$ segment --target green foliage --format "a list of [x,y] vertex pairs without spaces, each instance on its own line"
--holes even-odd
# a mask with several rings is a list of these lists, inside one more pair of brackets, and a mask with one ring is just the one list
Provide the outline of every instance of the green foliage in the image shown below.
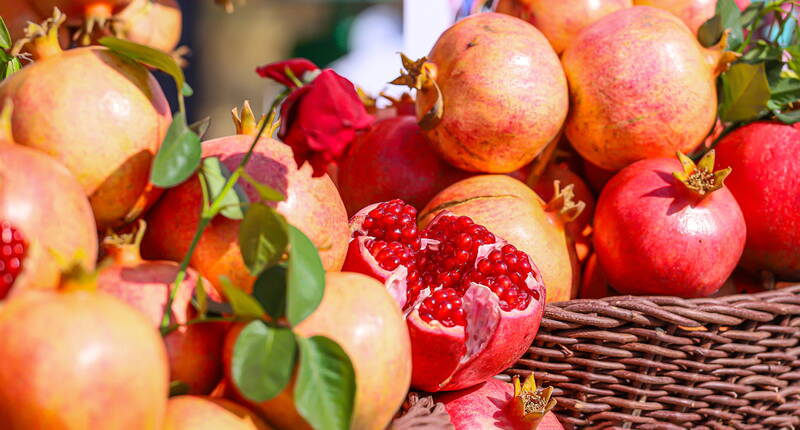
[[295,405],[299,413],[316,429],[338,429],[345,430],[350,428],[356,387],[354,369],[345,351],[334,340],[321,336],[315,336],[307,339],[303,338],[298,339],[300,350],[300,364],[294,392]]

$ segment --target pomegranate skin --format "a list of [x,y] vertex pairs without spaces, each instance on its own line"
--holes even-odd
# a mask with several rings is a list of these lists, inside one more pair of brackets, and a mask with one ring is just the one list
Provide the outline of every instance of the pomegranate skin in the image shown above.
[[595,22],[604,16],[623,8],[632,7],[632,0],[563,0],[556,2],[545,0],[501,0],[497,7],[497,12],[506,13],[526,20],[539,29],[546,37],[557,54],[562,53],[582,29]]
[[29,289],[56,288],[60,277],[61,266],[50,250],[67,259],[79,257],[79,261],[88,268],[94,269],[98,251],[96,228],[90,205],[80,185],[68,170],[51,158],[37,151],[15,144],[0,129],[0,220],[6,221],[20,230],[28,243],[28,249],[22,266],[23,270],[15,280],[9,294],[13,295]]
[[[317,246],[325,270],[334,271],[341,269],[347,251],[349,231],[346,211],[335,187],[327,176],[312,178],[312,168],[307,164],[298,169],[288,146],[278,141],[264,138],[257,145],[246,169],[253,178],[277,190],[287,197],[285,201],[269,203],[291,223],[305,233]],[[148,228],[143,243],[144,258],[180,261],[188,250],[199,221],[202,193],[196,176],[179,186],[168,190],[160,201],[147,215]],[[203,234],[191,260],[191,265],[222,292],[218,281],[220,275],[226,275],[236,286],[251,292],[253,279],[245,266],[238,247],[239,221],[217,216]],[[252,142],[252,135],[235,135],[203,142],[203,157],[217,156],[231,172],[237,167]],[[251,201],[259,201],[258,192],[247,182],[239,181]]]
[[203,428],[208,429],[233,430],[268,430],[272,429],[263,420],[245,407],[226,399],[216,399],[200,396],[183,395],[170,398],[168,402],[165,422],[162,430],[194,430]]
[[[444,32],[430,52],[428,58],[437,67],[436,80],[442,92],[445,111],[440,122],[426,133],[434,148],[448,162],[461,169],[477,172],[507,173],[515,170],[530,162],[544,146],[556,137],[566,117],[568,102],[566,79],[557,56],[541,33],[534,27],[518,18],[496,13],[481,13],[463,19]],[[436,90],[430,89],[417,92],[417,114],[420,118],[433,106]]]
[[12,121],[14,135],[17,143],[45,152],[66,166],[78,180],[91,203],[98,229],[102,231],[135,219],[157,198],[160,191],[149,182],[150,167],[172,118],[168,103],[155,78],[143,66],[121,58],[103,47],[85,47],[48,55],[0,83],[0,102],[10,99],[15,106]]
[[179,5],[176,0],[158,0],[152,3],[148,0],[134,0],[124,10],[114,17],[122,23],[122,33],[126,39],[141,44],[166,52],[172,52],[179,43],[182,29],[182,13]]
[[[492,378],[483,384],[453,392],[439,393],[434,396],[435,401],[443,403],[450,417],[455,430],[491,429],[514,430],[528,430],[532,428],[530,423],[522,423],[509,416],[504,408],[514,398],[514,389],[512,384]],[[547,412],[544,416],[536,429],[541,430],[564,430],[553,412]]]
[[765,122],[758,122],[742,127],[727,136],[716,146],[719,166],[731,166],[733,170],[726,183],[741,207],[747,226],[747,241],[741,263],[743,267],[752,273],[758,274],[762,271],[772,272],[780,279],[800,281],[800,216],[797,211],[800,206],[800,159],[797,154],[800,149],[800,129],[796,126]]
[[721,53],[702,48],[685,25],[669,12],[650,7],[636,6],[617,11],[586,28],[563,54],[562,61],[570,86],[571,107],[565,128],[567,137],[582,157],[605,170],[618,170],[640,159],[673,156],[677,150],[687,154],[700,145],[715,122],[717,101],[715,83],[715,72]]
[[376,122],[370,131],[359,138],[349,147],[348,152],[338,169],[338,188],[350,216],[371,203],[390,200],[398,198],[419,209],[423,207],[434,195],[449,185],[467,177],[469,173],[457,169],[444,162],[432,149],[413,116],[403,115],[388,118]]
[[682,183],[673,177],[671,173],[683,170],[677,159],[650,159],[640,161],[622,170],[604,188],[596,207],[594,243],[599,262],[611,286],[621,294],[665,294],[683,297],[702,297],[710,295],[720,288],[736,266],[742,253],[746,234],[746,228],[742,212],[732,194],[725,186],[701,198],[689,192]]
[[0,368],[0,421],[6,430],[51,429],[76,430],[108,429],[123,430],[160,430],[166,407],[169,380],[166,353],[158,333],[143,316],[123,303],[103,293],[78,290],[69,292],[29,292],[6,302],[0,312],[0,349],[3,353],[3,364]]
[[420,213],[419,222],[421,228],[427,226],[439,211],[445,208],[456,215],[464,215],[469,217],[476,223],[484,226],[490,231],[529,255],[539,268],[547,291],[546,298],[549,303],[569,300],[577,289],[579,278],[579,273],[571,262],[570,248],[564,225],[544,209],[546,203],[527,186],[518,180],[502,175],[479,175],[460,181],[437,194]]

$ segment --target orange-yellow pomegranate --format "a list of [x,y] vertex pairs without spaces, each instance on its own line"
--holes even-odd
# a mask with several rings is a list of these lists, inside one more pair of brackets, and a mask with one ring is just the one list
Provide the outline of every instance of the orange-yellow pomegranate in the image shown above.
[[0,421],[4,430],[54,429],[65,430],[160,430],[166,407],[169,381],[166,352],[158,332],[140,313],[112,297],[103,293],[79,289],[73,290],[66,289],[58,292],[27,292],[7,301],[0,309],[0,350],[3,356],[0,371]]
[[[409,336],[403,316],[395,301],[381,283],[365,275],[345,272],[327,273],[325,294],[319,308],[294,329],[296,334],[307,337],[318,335],[326,336],[334,340],[345,350],[354,366],[356,378],[355,407],[351,426],[352,430],[384,429],[402,404],[408,391],[411,377],[411,350]],[[297,430],[312,429],[294,409],[292,384],[274,399],[258,404],[248,403],[275,427]],[[236,390],[230,375],[233,348],[243,325],[230,330],[226,343],[224,358],[227,382],[237,398],[244,400]]]
[[[325,270],[340,270],[347,251],[349,232],[346,210],[336,188],[326,174],[315,179],[308,163],[298,168],[288,145],[263,137],[256,146],[246,170],[253,178],[279,191],[287,198],[283,201],[270,204],[286,217],[289,223],[304,232],[317,247]],[[169,190],[147,216],[148,229],[143,243],[144,258],[180,261],[187,251],[197,228],[202,200],[202,191],[196,176],[179,186]],[[238,239],[240,221],[217,216],[203,234],[191,260],[191,265],[222,292],[218,276],[225,275],[236,285],[251,292],[253,279],[245,266],[239,250]],[[256,129],[256,123],[249,105],[245,104],[242,119],[238,121],[236,135],[203,142],[203,157],[217,156],[231,172],[235,169],[251,145]],[[240,185],[251,201],[259,201],[259,195],[255,188],[241,179]]]
[[[700,26],[706,21],[714,16],[717,0],[633,0],[634,5],[651,6],[665,10],[673,14],[682,20],[689,28],[693,33],[697,33]],[[736,4],[743,10],[751,2],[748,0],[735,0]]]
[[115,17],[119,24],[122,37],[134,42],[167,52],[173,51],[179,43],[182,27],[182,12],[176,0],[133,0],[133,2]]
[[39,60],[0,83],[0,104],[12,99],[15,107],[12,120],[13,130],[17,143],[45,152],[66,166],[79,181],[90,201],[100,231],[136,219],[159,194],[149,181],[150,167],[171,120],[169,106],[159,85],[144,66],[122,58],[103,47],[86,47],[62,51],[56,39],[56,31],[64,16],[49,19],[43,34],[32,34],[33,42],[28,46]]
[[620,9],[632,6],[632,0],[561,0],[557,1],[547,0],[500,0],[496,10],[501,13],[506,13],[523,19],[534,25],[546,36],[556,53],[562,53],[581,30],[604,16]]
[[462,169],[476,172],[509,173],[527,164],[558,134],[567,112],[568,104],[566,80],[557,56],[541,32],[521,19],[498,13],[480,13],[461,20],[443,33],[430,52],[426,64],[414,64],[404,82],[419,81],[417,96],[417,115],[433,147],[446,161]]
[[214,399],[202,396],[183,395],[170,398],[168,402],[165,421],[162,430],[197,430],[201,429],[220,430],[268,430],[272,428],[254,413],[243,406],[226,399]]
[[541,271],[546,289],[547,302],[557,302],[571,299],[579,281],[579,270],[572,246],[566,234],[564,223],[557,214],[564,206],[559,202],[551,208],[532,190],[522,182],[504,175],[479,175],[457,182],[436,195],[420,213],[419,222],[421,229],[431,222],[438,213],[445,209],[458,216],[466,216],[529,255]]
[[710,49],[703,48],[683,22],[668,12],[651,7],[635,6],[608,15],[582,31],[561,58],[569,82],[571,107],[565,128],[568,139],[582,156],[597,166],[609,170],[618,170],[638,160],[659,157],[673,157],[676,151],[688,153],[700,145],[715,122],[717,101],[715,82],[716,75],[723,70],[735,54],[724,54],[721,46]]

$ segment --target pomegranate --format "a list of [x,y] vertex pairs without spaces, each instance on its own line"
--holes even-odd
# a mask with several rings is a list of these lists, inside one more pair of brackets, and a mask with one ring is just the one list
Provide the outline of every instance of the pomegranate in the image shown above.
[[[692,32],[696,34],[700,26],[715,15],[717,0],[633,0],[634,5],[651,6],[665,10],[673,14],[682,20],[689,28]],[[740,9],[745,9],[749,4],[750,0],[735,0]]]
[[[262,138],[256,147],[245,171],[256,180],[281,192],[286,198],[283,202],[268,202],[312,240],[317,247],[325,270],[339,270],[346,255],[348,231],[346,210],[334,185],[326,175],[314,179],[310,165],[298,168],[289,147],[276,140]],[[168,191],[147,216],[149,228],[143,242],[143,253],[146,258],[180,261],[187,251],[197,228],[202,200],[202,194],[197,176]],[[245,266],[238,247],[239,221],[218,216],[211,223],[201,238],[191,260],[191,265],[222,291],[218,282],[219,276],[225,275],[236,285],[249,292],[254,279]],[[251,145],[257,125],[249,105],[245,103],[241,118],[238,122],[236,135],[203,142],[203,157],[216,156],[231,172],[235,169]],[[243,179],[240,184],[251,201],[259,201],[258,191]]]
[[182,13],[177,0],[132,0],[131,4],[115,16],[119,30],[120,36],[137,43],[152,47],[165,52],[172,52],[179,43],[182,29]]
[[0,368],[0,421],[5,429],[56,429],[73,430],[102,429],[157,430],[161,428],[167,401],[168,385],[168,369],[166,353],[158,333],[142,315],[116,299],[103,293],[86,290],[87,286],[63,285],[60,292],[30,291],[8,300],[0,310],[0,350],[3,356],[3,364]]
[[365,273],[382,281],[405,313],[412,344],[412,386],[425,391],[454,390],[477,384],[506,368],[522,355],[536,334],[543,310],[545,290],[539,271],[527,255],[466,216],[457,216],[445,211],[431,221],[425,230],[419,233],[414,223],[416,210],[399,199],[366,207],[350,220],[353,234],[344,269]]
[[441,160],[433,150],[413,117],[404,115],[392,117],[376,122],[370,131],[364,134],[351,145],[346,156],[339,166],[338,173],[338,186],[347,210],[351,215],[370,203],[399,198],[418,208],[422,208],[435,194],[451,184],[468,176],[468,173],[455,168]]
[[410,73],[397,80],[417,88],[417,113],[421,125],[434,148],[446,161],[464,170],[480,172],[509,173],[530,162],[558,133],[566,116],[568,105],[566,80],[558,58],[543,35],[536,28],[517,18],[497,13],[481,13],[463,19],[444,32],[431,50],[427,61],[403,61]]
[[594,246],[599,262],[610,284],[622,294],[666,294],[684,297],[702,297],[710,295],[719,289],[734,269],[742,254],[746,233],[744,218],[738,204],[723,182],[730,169],[714,172],[714,152],[710,151],[696,166],[691,160],[680,154],[681,163],[674,159],[650,159],[637,162],[619,172],[605,187],[598,201],[595,216]]
[[584,263],[580,287],[577,298],[582,299],[598,299],[615,295],[617,294],[610,287],[599,263],[596,254],[592,253]]
[[65,15],[69,17],[69,25],[74,26],[86,22],[87,28],[91,29],[94,24],[104,24],[115,13],[119,12],[133,0],[26,0],[33,5],[42,16],[47,16],[53,12],[54,8],[61,10]]
[[216,399],[200,396],[183,395],[170,398],[167,405],[166,418],[162,430],[194,430],[203,428],[207,429],[242,430],[268,430],[272,429],[261,418],[243,406],[226,399]]
[[566,214],[574,214],[575,204],[564,200],[554,200],[551,207],[526,185],[512,178],[501,175],[480,175],[463,180],[443,190],[420,212],[420,226],[427,226],[439,211],[446,209],[454,214],[467,216],[526,253],[539,266],[547,291],[547,302],[558,302],[573,298],[579,282],[579,267],[565,230],[564,221],[569,218],[561,219],[562,209]]
[[537,388],[532,374],[522,385],[517,377],[512,385],[493,378],[480,385],[459,391],[437,394],[435,400],[444,404],[455,430],[490,429],[517,430],[564,430],[551,410],[556,405],[556,400],[551,398],[553,388]]
[[[356,378],[356,394],[351,429],[382,429],[386,427],[404,400],[408,390],[411,373],[411,357],[409,339],[400,311],[380,283],[359,273],[327,273],[325,293],[319,308],[294,329],[296,334],[308,337],[318,335],[330,337],[344,349],[354,366]],[[274,399],[251,406],[264,416],[269,423],[278,428],[297,429],[310,429],[309,425],[299,416],[294,407],[291,385]],[[242,398],[236,391],[230,375],[233,346],[243,326],[237,326],[230,331],[226,341],[224,357],[228,385],[233,388],[235,397]]]
[[595,195],[599,195],[608,181],[614,176],[615,172],[604,169],[599,167],[584,159],[583,162],[583,174]]
[[797,154],[800,149],[800,127],[768,122],[758,122],[741,127],[722,139],[717,148],[720,163],[731,166],[734,170],[726,183],[742,208],[747,226],[747,239],[741,265],[752,273],[771,272],[779,278],[789,280],[800,280],[800,216],[797,209],[800,205],[800,159]]
[[[72,259],[77,257],[86,267],[93,268],[97,255],[97,235],[90,205],[76,179],[62,165],[38,151],[14,144],[10,128],[11,103],[6,103],[0,116],[0,244],[0,301],[8,294],[33,288],[54,288],[58,283],[61,267],[59,259]],[[54,222],[55,213],[58,221]]]
[[636,6],[614,12],[586,28],[563,54],[562,61],[570,86],[571,107],[565,128],[568,139],[582,156],[594,164],[606,170],[618,170],[640,159],[672,156],[677,151],[690,152],[701,144],[715,123],[717,103],[715,77],[738,55],[724,50],[725,40],[711,50],[703,48],[684,24],[668,12],[650,7]]
[[101,231],[136,219],[159,195],[149,181],[150,165],[171,121],[169,106],[159,85],[144,66],[118,56],[104,47],[86,47],[62,51],[52,34],[64,19],[58,13],[46,23],[44,32],[34,35],[30,50],[40,59],[0,83],[0,104],[12,100],[16,108],[11,122],[17,143],[45,152],[66,166],[76,177],[90,200],[98,227]]
[[[191,300],[198,281],[198,274],[190,268],[185,279],[178,289],[170,310],[173,323],[182,325],[165,336],[164,340],[169,358],[171,379],[180,381],[188,385],[190,394],[204,394],[210,392],[222,377],[221,353],[228,323],[212,322],[183,325],[196,316]],[[145,229],[142,221],[136,235],[111,236],[104,239],[103,246],[111,261],[100,269],[97,281],[98,289],[116,297],[144,314],[155,328],[160,327],[172,284],[179,270],[179,264],[169,261],[144,261],[139,254],[139,245]],[[216,301],[221,300],[212,289],[211,294]]]
[[502,13],[506,13],[524,19],[535,26],[546,36],[556,53],[561,54],[582,29],[598,20],[604,16],[620,9],[632,6],[632,0],[564,0],[556,2],[552,2],[545,0],[500,0],[496,10]]

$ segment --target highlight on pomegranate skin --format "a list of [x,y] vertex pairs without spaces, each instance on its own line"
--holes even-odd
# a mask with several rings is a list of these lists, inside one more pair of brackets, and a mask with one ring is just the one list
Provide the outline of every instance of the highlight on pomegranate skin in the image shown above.
[[366,206],[350,220],[352,236],[343,270],[363,273],[382,281],[404,312],[412,342],[412,386],[428,391],[453,390],[467,387],[483,382],[512,363],[522,355],[538,330],[545,300],[545,289],[540,272],[530,257],[466,216],[456,216],[444,210],[421,232],[416,225],[417,210],[413,207],[398,199]]

